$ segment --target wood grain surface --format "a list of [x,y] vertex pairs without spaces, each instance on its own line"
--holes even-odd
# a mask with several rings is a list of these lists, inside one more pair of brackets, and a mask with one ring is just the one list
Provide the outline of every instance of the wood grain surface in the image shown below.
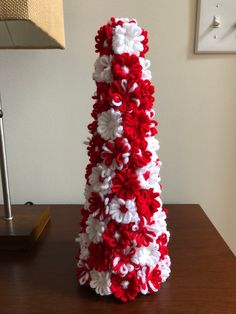
[[39,205],[30,206],[26,205],[12,205],[13,220],[7,221],[4,218],[4,209],[2,205],[0,208],[0,250],[24,250],[29,249],[34,246],[37,240],[40,236],[50,219],[50,210],[49,206]]
[[146,296],[140,296],[135,300],[124,305],[111,296],[105,297],[98,296],[90,289],[83,287],[78,287],[75,277],[75,268],[76,262],[74,258],[77,250],[77,245],[74,241],[79,229],[79,205],[52,205],[51,210],[51,221],[45,230],[37,246],[29,252],[0,252],[0,314],[35,314],[39,313],[52,314],[56,313],[75,314],[121,314],[157,314],[161,313],[208,314],[236,314],[236,262],[234,256],[208,219],[203,210],[197,205],[166,205],[169,210],[168,223],[171,234],[171,240],[169,246],[172,263],[172,273],[170,279],[164,283],[158,293]]

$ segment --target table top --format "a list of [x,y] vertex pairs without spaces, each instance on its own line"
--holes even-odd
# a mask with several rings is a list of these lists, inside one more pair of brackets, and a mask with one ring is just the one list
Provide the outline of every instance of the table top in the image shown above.
[[199,205],[186,205],[165,205],[169,209],[168,222],[168,227],[171,233],[171,240],[169,244],[169,249],[172,262],[172,271],[170,279],[162,285],[161,289],[155,294],[145,296],[141,295],[131,302],[123,304],[111,296],[101,297],[87,287],[78,287],[75,275],[77,244],[73,241],[79,230],[80,205],[51,205],[51,221],[36,246],[30,252],[0,252],[0,313],[7,314],[35,314],[39,313],[94,314],[115,314],[121,311],[125,314],[139,314],[182,313],[186,314],[197,313],[218,314],[236,313],[236,261],[234,256]]

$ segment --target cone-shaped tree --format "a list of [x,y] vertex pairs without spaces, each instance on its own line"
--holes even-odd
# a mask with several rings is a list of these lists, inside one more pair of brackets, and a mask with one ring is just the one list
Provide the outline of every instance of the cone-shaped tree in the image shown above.
[[157,130],[157,123],[154,119],[154,87],[151,83],[150,61],[144,58],[148,48],[147,32],[137,25],[137,21],[133,19],[111,18],[110,22],[100,28],[95,38],[96,42],[96,51],[100,54],[95,63],[95,70],[93,77],[96,83],[97,90],[93,98],[95,101],[92,113],[93,121],[88,127],[91,137],[87,144],[89,163],[86,169],[86,182],[85,195],[86,201],[82,211],[81,229],[77,240],[79,244],[79,251],[77,257],[77,276],[79,283],[88,285],[101,295],[108,295],[112,294],[123,301],[134,299],[139,292],[143,294],[156,292],[160,288],[160,284],[166,280],[170,273],[170,259],[168,255],[167,245],[169,238],[169,233],[166,228],[166,210],[162,206],[160,195],[161,187],[159,174],[161,163],[157,155],[159,146],[156,138]]

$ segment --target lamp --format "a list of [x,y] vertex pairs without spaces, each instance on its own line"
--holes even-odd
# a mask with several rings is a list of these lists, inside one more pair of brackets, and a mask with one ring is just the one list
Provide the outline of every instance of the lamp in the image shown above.
[[[64,29],[63,8],[63,0],[0,0],[0,49],[63,49],[65,46]],[[10,250],[27,249],[31,248],[40,235],[50,219],[50,207],[37,205],[32,206],[24,205],[11,205],[10,193],[8,175],[4,133],[2,103],[0,97],[0,163],[4,206],[0,210],[0,249]]]

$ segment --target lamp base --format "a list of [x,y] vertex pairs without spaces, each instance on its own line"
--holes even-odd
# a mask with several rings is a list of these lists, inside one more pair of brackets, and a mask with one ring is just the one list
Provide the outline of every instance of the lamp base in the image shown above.
[[0,206],[0,250],[29,250],[35,243],[40,236],[45,227],[50,219],[50,210],[49,206],[41,205],[35,205],[31,206],[25,205],[13,205],[12,208],[13,216],[13,220],[4,220],[4,210],[3,206]]

